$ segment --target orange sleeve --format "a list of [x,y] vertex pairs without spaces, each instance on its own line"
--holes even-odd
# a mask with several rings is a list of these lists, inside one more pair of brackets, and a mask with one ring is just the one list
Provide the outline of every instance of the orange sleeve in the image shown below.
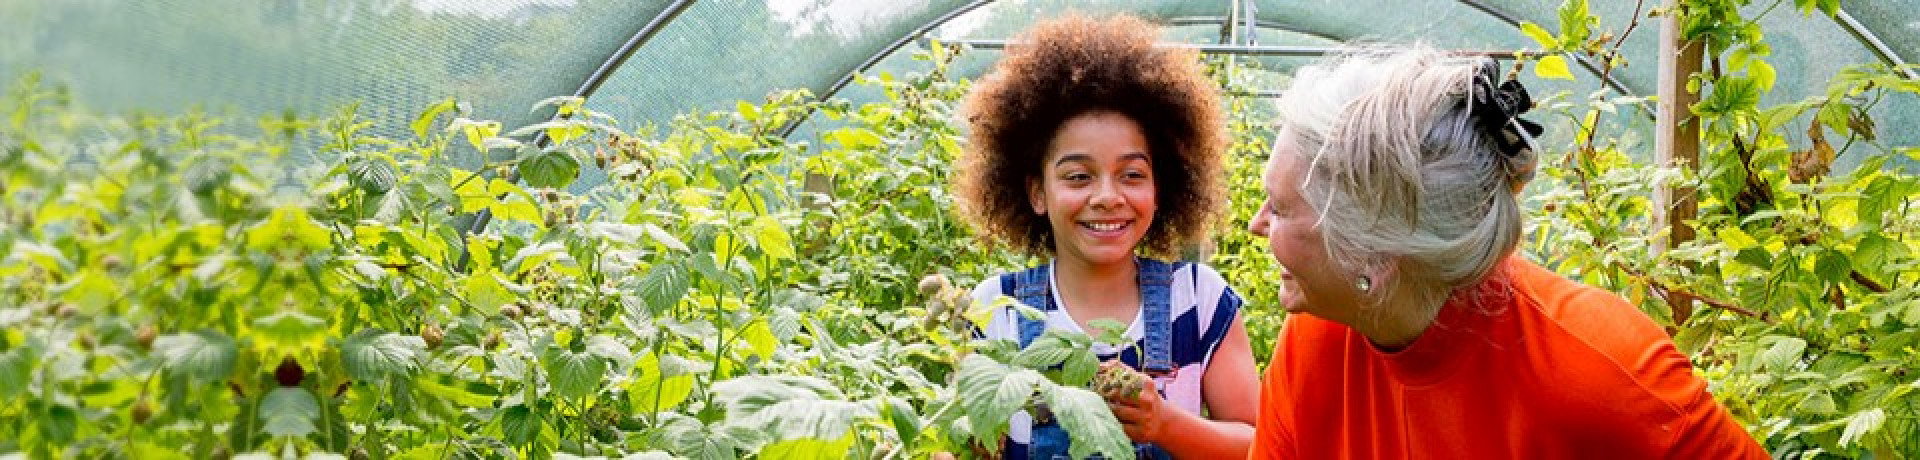
[[1295,328],[1295,314],[1285,319],[1261,385],[1259,410],[1255,425],[1254,438],[1247,457],[1251,460],[1292,459],[1298,458],[1293,445],[1291,429],[1286,422],[1292,409],[1292,402],[1283,390],[1288,362],[1286,355],[1289,330]]

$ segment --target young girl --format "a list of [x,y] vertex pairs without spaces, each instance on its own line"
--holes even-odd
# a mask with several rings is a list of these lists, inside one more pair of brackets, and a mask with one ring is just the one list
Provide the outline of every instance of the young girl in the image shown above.
[[[1051,263],[987,279],[972,292],[980,302],[1008,296],[1046,312],[1043,319],[1028,319],[1009,308],[998,310],[981,334],[986,338],[1017,340],[1024,347],[1049,327],[1091,334],[1090,321],[1107,318],[1129,325],[1125,333],[1137,346],[1095,348],[1103,360],[1115,359],[1152,377],[1150,390],[1108,402],[1142,457],[1244,458],[1257,406],[1257,379],[1247,336],[1238,312],[1242,302],[1217,272],[1203,265],[1144,257],[1173,255],[1181,246],[1202,242],[1222,208],[1222,123],[1216,91],[1192,51],[1155,47],[1155,28],[1139,19],[1070,17],[1038,24],[1014,44],[990,74],[980,80],[963,103],[972,142],[957,167],[956,190],[962,213],[990,240],[1052,258]],[[1065,456],[1070,442],[1057,424],[1022,412],[1012,418],[1004,454],[1011,459]]]

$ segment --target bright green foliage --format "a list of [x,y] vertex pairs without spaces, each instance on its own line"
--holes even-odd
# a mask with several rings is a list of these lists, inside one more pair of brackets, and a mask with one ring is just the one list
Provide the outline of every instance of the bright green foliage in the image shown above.
[[[968,84],[945,75],[949,49],[923,50],[927,73],[864,78],[887,93],[887,102],[858,106],[791,91],[630,131],[574,97],[542,101],[567,118],[516,128],[473,118],[452,101],[428,107],[400,139],[373,136],[351,107],[319,120],[276,114],[251,123],[209,114],[103,116],[65,105],[64,90],[23,80],[0,101],[11,114],[0,134],[0,415],[0,450],[34,457],[208,458],[241,453],[357,453],[376,459],[607,456],[714,458],[911,458],[996,445],[1011,413],[1045,406],[1076,438],[1074,455],[1129,456],[1132,449],[1099,396],[1082,388],[1098,370],[1088,336],[1049,332],[1027,349],[968,337],[989,305],[967,305],[966,288],[989,274],[1030,264],[1003,248],[983,247],[954,219],[947,178],[963,144],[953,110]],[[1828,95],[1775,107],[1757,106],[1773,78],[1757,28],[1707,2],[1690,2],[1689,30],[1708,39],[1725,72],[1700,79],[1704,158],[1697,169],[1652,168],[1607,125],[1589,122],[1579,143],[1544,155],[1527,249],[1568,275],[1620,292],[1671,324],[1721,400],[1774,451],[1888,458],[1919,452],[1913,357],[1920,340],[1920,250],[1912,207],[1920,179],[1884,165],[1917,150],[1875,143],[1868,109],[1884,97],[1912,97],[1920,88],[1880,67],[1857,67],[1833,78]],[[1271,135],[1261,99],[1228,96],[1228,183],[1233,211],[1212,244],[1187,250],[1220,270],[1250,306],[1244,313],[1257,358],[1266,359],[1282,319],[1267,241],[1240,230],[1261,199],[1260,173]],[[1699,239],[1650,257],[1652,185],[1680,183],[1700,190]],[[1566,53],[1607,52],[1582,2],[1568,2],[1559,27],[1526,27],[1545,49]],[[1271,89],[1279,85],[1234,59],[1207,60],[1224,89]],[[1667,309],[1660,294],[1682,290],[1716,302],[1682,319]],[[1548,107],[1582,119],[1633,100],[1600,97]],[[809,140],[781,134],[810,111],[822,134]],[[1866,157],[1854,171],[1824,171],[1838,154]],[[928,273],[957,281],[930,294],[914,289]],[[485,210],[493,221],[476,235],[471,214]],[[1800,10],[1828,9],[1829,1],[1805,1]]]
[[[1710,389],[1778,458],[1816,456],[1910,458],[1920,454],[1920,375],[1914,370],[1920,341],[1920,297],[1913,286],[1920,282],[1920,209],[1920,179],[1911,172],[1920,150],[1877,142],[1870,109],[1884,99],[1920,97],[1920,83],[1900,78],[1895,70],[1879,65],[1853,66],[1832,77],[1825,94],[1775,106],[1761,104],[1775,77],[1764,35],[1754,18],[1740,17],[1742,1],[1690,0],[1665,13],[1680,17],[1687,37],[1706,43],[1707,69],[1689,79],[1688,88],[1703,94],[1691,110],[1701,131],[1699,164],[1659,168],[1603,125],[1571,146],[1565,157],[1543,156],[1542,179],[1532,186],[1538,207],[1533,215],[1535,239],[1526,246],[1566,274],[1625,295],[1675,332],[1675,341],[1711,382]],[[1669,238],[1668,229],[1654,227],[1652,216],[1666,213],[1648,200],[1656,184],[1670,184],[1695,193],[1699,213],[1686,223],[1700,236],[1653,255],[1653,241]],[[1549,106],[1591,119],[1619,103],[1597,95],[1586,102]],[[1801,11],[1831,14],[1837,1],[1797,1]],[[1846,154],[1862,158],[1854,169],[1834,171],[1835,159]],[[1700,298],[1688,308],[1670,308],[1667,298],[1682,295]]]

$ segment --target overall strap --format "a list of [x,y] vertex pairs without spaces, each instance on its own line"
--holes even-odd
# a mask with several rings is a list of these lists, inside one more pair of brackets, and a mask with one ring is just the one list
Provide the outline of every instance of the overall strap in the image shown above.
[[[1008,275],[1013,278],[1013,297],[1020,302],[1043,312],[1052,310],[1050,290],[1050,265],[1042,265]],[[1023,348],[1029,345],[1045,331],[1047,325],[1045,316],[1038,318],[1030,318],[1016,311],[1013,316],[1019,328],[1019,345]]]
[[1171,264],[1147,258],[1140,258],[1138,268],[1138,282],[1141,290],[1145,351],[1142,370],[1157,375],[1172,371],[1174,367],[1171,357],[1172,340],[1171,295],[1172,274],[1183,264]]

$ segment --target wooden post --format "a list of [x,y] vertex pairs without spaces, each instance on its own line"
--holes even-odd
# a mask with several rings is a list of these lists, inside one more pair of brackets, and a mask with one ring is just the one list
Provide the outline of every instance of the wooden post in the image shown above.
[[[1689,77],[1701,69],[1704,44],[1698,40],[1681,41],[1681,19],[1678,9],[1679,0],[1667,0],[1661,27],[1658,78],[1658,93],[1654,159],[1658,166],[1695,168],[1699,163],[1700,129],[1697,119],[1690,113],[1690,107],[1700,99],[1697,93],[1687,91],[1686,84]],[[1667,238],[1656,238],[1651,244],[1655,256],[1667,249],[1694,238],[1696,231],[1686,222],[1697,215],[1697,199],[1693,188],[1671,183],[1661,183],[1654,188],[1654,229],[1664,228],[1668,230]],[[1692,296],[1678,292],[1668,292],[1666,297],[1675,325],[1684,324],[1692,312]]]

